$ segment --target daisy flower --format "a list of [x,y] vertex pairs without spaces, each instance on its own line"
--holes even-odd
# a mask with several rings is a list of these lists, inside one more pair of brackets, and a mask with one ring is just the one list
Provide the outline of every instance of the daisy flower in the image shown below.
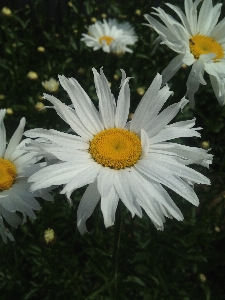
[[[52,200],[51,196],[45,189],[37,191],[32,194],[30,191],[30,185],[27,181],[27,178],[41,168],[41,164],[35,164],[41,158],[35,157],[35,154],[31,152],[27,153],[24,149],[26,140],[20,142],[23,134],[25,123],[25,118],[22,118],[19,125],[8,144],[6,142],[6,133],[3,121],[6,111],[5,109],[1,109],[0,112],[0,187],[0,233],[4,242],[7,242],[7,236],[10,240],[14,240],[13,236],[7,228],[5,228],[4,221],[16,228],[20,224],[26,222],[26,215],[34,219],[36,218],[33,210],[39,210],[40,206],[34,197],[41,197],[46,200]],[[22,219],[18,216],[16,212],[20,212],[23,217]]]
[[189,101],[184,98],[178,103],[172,105],[160,112],[162,107],[172,92],[165,85],[161,90],[162,79],[161,75],[157,75],[143,97],[131,121],[127,122],[130,104],[129,80],[123,70],[120,93],[116,104],[103,71],[98,72],[93,69],[96,90],[99,100],[99,112],[95,107],[86,93],[75,79],[59,76],[60,83],[70,96],[72,103],[69,107],[53,96],[44,94],[45,99],[50,100],[58,114],[71,128],[75,134],[64,133],[53,129],[34,129],[26,131],[25,135],[31,138],[38,138],[34,141],[35,147],[39,146],[41,153],[49,158],[51,154],[57,161],[45,167],[30,177],[28,181],[33,182],[31,187],[33,191],[55,185],[64,184],[61,194],[65,194],[69,200],[73,191],[82,186],[88,186],[79,204],[77,215],[78,230],[83,234],[86,230],[86,221],[92,214],[99,200],[106,227],[113,225],[115,220],[115,213],[120,198],[132,215],[142,216],[142,207],[157,228],[162,230],[165,217],[183,220],[182,214],[162,185],[171,189],[194,205],[198,205],[199,201],[193,189],[193,183],[211,184],[209,179],[187,166],[192,163],[208,166],[211,162],[212,156],[205,150],[169,142],[172,138],[200,136],[197,130],[201,128],[193,128],[196,120],[183,121],[167,125],[185,105]]
[[89,47],[93,47],[94,51],[102,48],[104,52],[111,52],[119,55],[125,52],[132,52],[132,50],[126,46],[129,45],[134,45],[137,40],[137,36],[136,36],[134,31],[130,24],[127,22],[120,24],[114,19],[109,19],[109,21],[103,20],[103,22],[98,21],[94,24],[88,27],[88,34],[82,34],[83,37],[80,39]]
[[211,0],[206,0],[202,1],[200,10],[198,15],[197,7],[200,1],[184,0],[185,14],[177,7],[171,4],[166,4],[177,14],[181,21],[181,24],[170,15],[165,13],[164,9],[158,8],[154,8],[156,12],[154,15],[158,16],[165,26],[150,15],[144,15],[150,24],[150,26],[160,35],[156,40],[167,46],[178,54],[163,71],[163,85],[178,71],[182,64],[193,65],[187,81],[187,94],[190,101],[190,106],[194,108],[194,94],[198,89],[200,83],[204,85],[207,84],[203,77],[205,71],[209,74],[212,86],[215,94],[221,106],[225,104],[225,18],[218,23],[222,4],[220,3],[213,6]]

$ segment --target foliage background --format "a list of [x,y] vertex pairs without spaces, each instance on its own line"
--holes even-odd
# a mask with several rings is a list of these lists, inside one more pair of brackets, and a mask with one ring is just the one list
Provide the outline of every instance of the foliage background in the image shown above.
[[[96,299],[197,300],[225,300],[224,282],[225,276],[225,227],[224,206],[225,190],[224,186],[225,142],[225,110],[219,106],[210,86],[206,73],[207,86],[201,86],[196,96],[196,110],[190,110],[188,106],[180,113],[175,121],[196,118],[196,125],[202,127],[202,138],[183,139],[178,142],[193,146],[203,146],[202,142],[208,141],[215,160],[209,170],[199,167],[195,168],[211,179],[212,186],[195,186],[201,205],[196,208],[171,192],[173,198],[183,213],[186,221],[167,220],[164,231],[158,232],[145,214],[142,219],[136,217],[132,218],[123,205],[119,206],[115,226],[105,229],[99,205],[88,222],[89,233],[81,237],[76,228],[76,212],[83,189],[74,192],[74,205],[70,207],[65,198],[59,194],[61,188],[55,190],[55,203],[48,203],[41,200],[42,208],[37,214],[37,220],[31,220],[16,230],[11,229],[16,241],[5,244],[0,240],[0,299],[85,299],[89,300]],[[58,74],[76,78],[91,97],[98,104],[93,82],[92,66],[99,70],[103,65],[105,74],[111,84],[114,95],[118,95],[121,74],[120,69],[124,69],[128,75],[134,78],[130,81],[131,95],[131,114],[135,109],[141,98],[137,88],[147,89],[158,71],[160,74],[175,54],[161,45],[154,55],[150,56],[156,34],[141,23],[146,23],[143,15],[152,11],[151,6],[163,5],[165,1],[132,0],[121,1],[73,0],[69,2],[62,0],[49,1],[37,0],[2,1],[0,9],[6,5],[12,12],[11,16],[0,15],[0,108],[9,108],[5,121],[8,138],[10,138],[22,116],[27,118],[27,129],[39,127],[69,130],[54,111],[50,109],[40,112],[34,107],[38,101],[48,106],[48,102],[40,97],[45,90],[40,82],[52,77],[56,79]],[[102,21],[102,13],[108,18],[118,18],[121,22],[129,21],[134,27],[139,39],[133,49],[133,54],[126,53],[123,57],[116,57],[99,50],[95,52],[80,42],[81,35],[92,22],[92,17]],[[174,93],[166,105],[178,102],[185,93],[185,82],[190,70],[184,67],[169,83]],[[56,235],[55,240],[47,245],[44,239],[44,231],[51,227]],[[67,104],[71,103],[64,90],[60,87],[56,96]],[[32,70],[38,74],[38,80],[27,79],[27,73]],[[46,48],[44,53],[36,51],[39,46]],[[172,2],[183,7],[183,1],[176,0]]]

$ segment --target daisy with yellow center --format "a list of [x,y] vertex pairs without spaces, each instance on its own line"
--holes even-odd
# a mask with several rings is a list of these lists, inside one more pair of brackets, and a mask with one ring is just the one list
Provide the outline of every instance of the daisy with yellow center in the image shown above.
[[68,93],[73,105],[67,106],[56,98],[50,95],[44,94],[45,99],[50,101],[61,118],[68,123],[75,134],[63,133],[56,130],[34,129],[25,132],[26,137],[37,138],[34,144],[46,158],[52,157],[54,162],[31,176],[29,180],[32,184],[31,189],[36,190],[62,184],[64,185],[61,193],[66,195],[69,201],[73,191],[80,187],[88,185],[78,207],[77,218],[78,229],[83,234],[86,230],[86,220],[90,217],[99,200],[106,228],[114,224],[117,205],[120,199],[133,216],[137,215],[141,218],[143,209],[151,219],[157,229],[162,229],[166,217],[173,217],[179,220],[183,219],[182,214],[162,185],[168,187],[193,204],[198,206],[198,199],[191,184],[196,183],[210,184],[209,180],[204,176],[188,167],[189,164],[196,163],[207,167],[211,162],[212,156],[205,150],[169,142],[172,139],[182,137],[201,136],[197,131],[200,128],[194,128],[194,119],[167,125],[188,102],[185,98],[161,111],[162,107],[172,92],[166,86],[161,89],[162,79],[161,75],[157,75],[143,97],[131,121],[128,121],[130,102],[129,80],[123,70],[120,92],[116,103],[109,87],[108,82],[102,70],[99,73],[93,69],[96,90],[99,100],[99,110],[96,109],[91,100],[76,80],[72,78],[68,79],[63,76],[59,76],[60,83]]
[[[14,227],[16,227],[20,224],[26,222],[26,215],[32,218],[36,218],[33,210],[37,210],[41,208],[35,198],[36,197],[41,197],[47,200],[51,200],[52,198],[48,192],[44,190],[40,190],[32,194],[30,191],[30,185],[27,181],[28,177],[42,167],[41,165],[36,163],[41,157],[36,157],[36,153],[28,152],[24,150],[26,140],[20,142],[22,137],[25,124],[25,119],[23,118],[8,144],[8,147],[6,144],[6,133],[3,120],[7,110],[4,109],[0,111],[0,233],[4,242],[7,242],[7,238],[14,240],[13,236],[7,228],[5,228],[5,222]],[[22,213],[23,219],[18,216],[16,212]]]
[[159,35],[156,41],[166,45],[171,49],[179,54],[169,64],[163,71],[163,84],[170,80],[183,64],[193,65],[187,81],[187,93],[192,109],[194,106],[194,94],[199,88],[200,83],[205,85],[206,83],[203,77],[205,71],[209,74],[212,86],[215,94],[221,106],[225,104],[225,18],[218,23],[222,5],[220,2],[213,7],[212,0],[203,0],[198,14],[197,7],[201,0],[184,0],[185,14],[177,7],[171,4],[166,4],[177,14],[181,21],[181,24],[160,8],[154,8],[156,12],[154,14],[159,17],[165,26],[149,15],[144,15],[150,25]]
[[82,34],[82,40],[88,47],[92,47],[94,51],[102,48],[104,52],[110,52],[116,54],[122,54],[125,52],[132,52],[132,50],[126,46],[129,45],[134,45],[137,40],[137,36],[136,36],[132,27],[128,22],[123,23],[119,23],[114,19],[109,19],[108,23],[104,18],[103,22],[98,21],[94,24],[88,27],[88,34]]

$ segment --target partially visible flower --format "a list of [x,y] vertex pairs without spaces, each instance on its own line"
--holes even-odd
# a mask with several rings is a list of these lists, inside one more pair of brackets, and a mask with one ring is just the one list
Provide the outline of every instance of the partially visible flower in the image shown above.
[[43,94],[45,98],[50,101],[60,117],[70,125],[72,133],[64,133],[56,130],[34,129],[28,131],[24,134],[31,138],[37,138],[34,143],[44,157],[48,159],[52,157],[55,161],[30,177],[29,181],[33,183],[31,187],[33,191],[40,189],[62,184],[63,188],[60,194],[65,194],[70,202],[72,192],[82,186],[88,185],[79,205],[77,215],[78,230],[83,234],[86,230],[86,221],[91,215],[100,199],[105,226],[108,227],[114,224],[116,209],[120,198],[132,215],[142,216],[142,208],[147,214],[158,230],[162,230],[165,217],[183,220],[182,214],[162,185],[168,187],[193,204],[197,206],[199,201],[193,189],[194,183],[210,184],[209,179],[189,167],[190,164],[197,164],[208,167],[212,160],[212,156],[204,149],[186,146],[170,142],[170,140],[182,137],[201,136],[198,132],[199,128],[193,128],[195,120],[182,121],[171,124],[172,120],[177,114],[188,102],[185,98],[161,111],[162,107],[172,93],[166,84],[161,90],[162,76],[158,74],[143,97],[130,122],[126,120],[129,114],[130,102],[129,78],[126,78],[126,73],[122,71],[121,89],[116,103],[109,87],[108,82],[102,70],[99,73],[93,68],[96,91],[99,99],[99,112],[95,107],[91,100],[75,79],[59,76],[60,83],[69,95],[73,105],[67,106],[52,95]]
[[50,244],[54,242],[56,237],[55,238],[55,233],[53,229],[48,228],[48,229],[44,231],[44,242],[45,240],[46,244]]
[[206,281],[207,280],[205,275],[203,274],[199,274],[199,278],[202,283],[205,283]]
[[35,109],[39,112],[45,112],[46,111],[45,104],[44,106],[43,102],[37,102],[35,105]]
[[101,16],[103,19],[107,17],[108,16],[104,13],[102,13]]
[[4,100],[5,99],[5,95],[1,94],[0,95],[0,100]]
[[201,146],[202,148],[207,150],[208,148],[209,150],[210,146],[209,141],[203,141],[202,143],[201,141]]
[[154,8],[156,12],[155,14],[165,25],[165,26],[149,15],[144,15],[150,24],[149,26],[155,29],[159,36],[155,41],[165,45],[179,54],[169,64],[162,73],[163,77],[163,85],[170,80],[179,69],[185,64],[189,66],[193,65],[187,81],[187,94],[190,101],[190,106],[193,108],[195,104],[194,95],[199,88],[200,83],[206,86],[206,82],[203,77],[205,71],[209,74],[212,86],[215,94],[221,106],[225,104],[225,18],[218,23],[222,4],[218,2],[214,7],[211,0],[204,0],[201,5],[201,8],[198,15],[197,7],[200,1],[185,0],[185,14],[176,6],[166,3],[179,17],[182,23],[177,21],[170,15],[160,8]]
[[38,78],[38,76],[36,72],[32,71],[30,71],[29,73],[28,71],[27,77],[32,80],[37,80]]
[[145,91],[145,89],[141,87],[137,88],[137,93],[142,96],[144,95]]
[[129,45],[134,45],[138,38],[135,34],[134,30],[128,22],[119,24],[116,19],[109,19],[109,21],[103,20],[103,22],[98,21],[94,24],[88,27],[88,34],[82,34],[83,37],[80,39],[89,47],[93,47],[94,51],[102,48],[104,52],[111,52],[115,54],[122,54],[125,52],[132,52],[132,50],[126,46]]
[[[22,118],[19,125],[8,144],[6,142],[6,133],[3,120],[7,110],[4,109],[0,111],[0,186],[0,233],[4,242],[7,242],[7,236],[10,240],[14,240],[13,236],[5,226],[4,221],[5,221],[10,225],[16,228],[20,224],[26,222],[26,216],[36,219],[34,212],[34,210],[39,210],[40,206],[34,197],[41,197],[46,200],[52,200],[51,195],[44,189],[31,193],[30,188],[30,183],[27,182],[28,177],[43,167],[46,163],[36,164],[42,158],[34,153],[23,150],[26,140],[20,142],[23,134],[25,123],[25,118]],[[18,216],[16,212],[20,212],[24,218],[22,219]]]
[[13,112],[12,108],[7,108],[6,110],[6,114],[11,115],[13,114]]
[[7,7],[3,7],[1,11],[3,15],[7,16],[11,16],[12,15],[12,11]]
[[58,91],[59,85],[59,81],[58,81],[53,78],[49,78],[51,79],[43,82],[42,81],[42,86],[49,92],[54,92]]
[[92,17],[91,20],[91,22],[96,23],[97,21],[98,20],[94,17]]
[[43,53],[45,52],[45,48],[43,46],[39,46],[37,49],[38,52]]
[[136,11],[135,9],[135,14],[138,16],[142,15],[141,14],[141,12],[138,8]]

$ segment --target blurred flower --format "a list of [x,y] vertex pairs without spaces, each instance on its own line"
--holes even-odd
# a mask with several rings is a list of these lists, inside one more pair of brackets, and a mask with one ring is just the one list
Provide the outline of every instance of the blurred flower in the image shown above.
[[83,68],[79,68],[77,72],[80,74],[83,74],[81,75],[85,74],[85,69]]
[[114,79],[115,80],[119,80],[119,76],[116,74],[115,73],[113,77]]
[[27,77],[32,80],[37,80],[38,78],[38,76],[36,72],[32,71],[30,71],[29,73],[28,71]]
[[130,105],[129,79],[122,69],[121,87],[116,105],[115,100],[108,85],[108,82],[101,68],[100,74],[93,68],[96,91],[99,99],[99,112],[95,107],[86,93],[75,79],[59,76],[60,83],[68,93],[72,101],[72,105],[67,106],[56,98],[50,95],[44,94],[45,99],[49,100],[62,119],[69,124],[74,134],[60,132],[56,130],[34,129],[27,131],[25,135],[31,138],[37,138],[35,145],[40,148],[41,153],[49,159],[51,155],[59,161],[46,167],[30,177],[29,181],[33,183],[31,187],[32,191],[56,185],[64,184],[61,194],[65,194],[70,202],[73,191],[80,187],[88,185],[79,205],[77,214],[78,228],[82,235],[86,230],[86,221],[91,215],[100,199],[104,222],[106,227],[113,225],[115,220],[115,212],[120,198],[132,215],[142,216],[142,208],[145,210],[157,229],[162,230],[165,217],[183,220],[182,213],[174,203],[162,184],[171,189],[193,204],[198,205],[199,201],[193,189],[193,183],[211,184],[209,179],[187,166],[194,163],[209,167],[213,157],[205,150],[169,142],[173,138],[200,136],[197,130],[201,128],[193,128],[195,119],[167,125],[188,102],[185,98],[161,111],[163,105],[172,93],[167,85],[161,89],[162,75],[157,75],[137,108],[131,121],[127,122]]
[[69,0],[68,5],[69,7],[73,7],[73,3],[70,1]]
[[214,230],[218,233],[221,231],[219,227],[217,226],[215,226]]
[[79,32],[77,31],[79,30],[75,29],[73,31],[75,34]]
[[13,114],[13,112],[12,108],[7,108],[6,110],[6,114],[11,115]]
[[41,102],[37,102],[35,105],[35,109],[39,112],[45,112],[46,110],[45,105]]
[[103,22],[98,21],[94,24],[88,27],[88,34],[82,34],[83,38],[81,40],[89,47],[93,47],[94,51],[102,48],[104,52],[111,52],[115,54],[122,54],[125,52],[131,52],[133,51],[126,46],[129,45],[134,45],[138,38],[135,34],[134,30],[128,22],[119,24],[115,19],[109,19],[109,21],[103,20]]
[[136,11],[135,9],[135,14],[139,16],[141,15],[141,12],[138,8]]
[[156,41],[166,45],[178,54],[163,71],[163,85],[168,82],[184,63],[189,66],[193,65],[187,81],[187,94],[190,101],[190,106],[193,108],[195,104],[194,95],[199,88],[200,83],[206,86],[206,82],[203,77],[205,71],[209,74],[212,86],[215,94],[221,106],[225,104],[225,30],[225,18],[217,24],[220,14],[222,4],[218,3],[213,7],[211,0],[204,0],[201,5],[201,8],[198,15],[197,8],[199,1],[185,0],[185,14],[177,7],[171,4],[165,4],[175,11],[181,20],[182,24],[175,20],[171,15],[167,14],[160,8],[154,8],[156,12],[155,15],[159,17],[166,26],[165,26],[149,15],[144,15],[150,24],[149,26],[155,29],[159,36]]
[[201,141],[201,146],[202,148],[207,150],[208,148],[209,150],[210,146],[209,141],[203,141],[202,143]]
[[8,8],[7,7],[3,7],[1,11],[3,15],[7,16],[11,16],[12,15],[12,11]]
[[104,13],[102,13],[101,16],[103,19],[107,17],[108,16]]
[[97,21],[98,20],[94,17],[92,17],[91,20],[91,22],[96,23]]
[[45,48],[43,46],[39,46],[37,49],[38,52],[43,53],[45,52]]
[[140,87],[138,88],[137,89],[137,93],[142,96],[143,94],[144,96],[145,90],[145,89],[141,87]]
[[[8,144],[6,142],[6,134],[3,120],[6,113],[5,109],[0,110],[0,141],[1,139],[0,148],[0,233],[4,241],[7,242],[7,236],[10,240],[14,240],[12,234],[5,228],[3,220],[7,222],[12,226],[16,228],[19,224],[26,222],[26,215],[34,219],[36,218],[33,210],[39,210],[40,208],[39,204],[34,197],[41,197],[47,200],[53,200],[49,193],[43,190],[36,191],[35,193],[30,193],[30,185],[27,181],[28,177],[45,165],[46,164],[36,164],[42,157],[34,157],[34,153],[31,152],[27,153],[23,148],[26,141],[20,142],[23,134],[25,123],[25,118],[22,118],[19,125]],[[15,213],[18,211],[23,215],[23,220]]]
[[50,80],[42,82],[42,86],[48,91],[50,92],[54,92],[58,91],[59,85],[59,81],[55,80],[54,78],[50,78]]
[[0,100],[4,100],[5,99],[5,95],[1,94],[0,95]]
[[199,274],[199,278],[201,282],[205,283],[206,281],[206,276],[203,274]]
[[53,243],[55,239],[55,233],[53,229],[48,228],[48,229],[44,231],[44,239],[47,244]]

